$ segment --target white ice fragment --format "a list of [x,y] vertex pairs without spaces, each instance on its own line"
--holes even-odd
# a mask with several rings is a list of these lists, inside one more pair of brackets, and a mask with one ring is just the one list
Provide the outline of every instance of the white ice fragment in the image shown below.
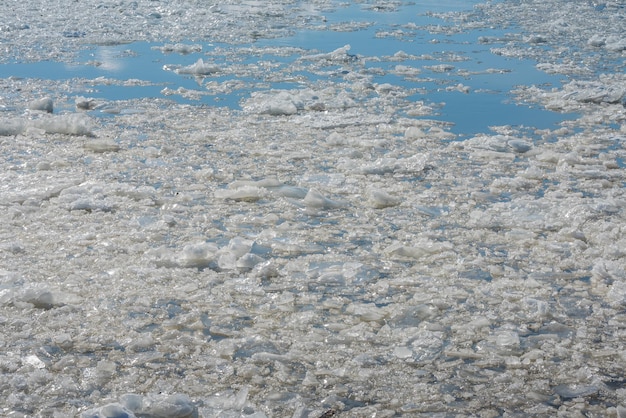
[[594,34],[588,41],[588,45],[596,47],[601,47],[605,45],[606,43],[606,38],[598,34]]
[[140,412],[143,407],[143,398],[141,395],[133,394],[125,394],[120,397],[120,402],[124,407],[133,412]]
[[600,391],[600,387],[596,385],[576,385],[578,384],[571,385],[564,384],[554,387],[554,392],[564,399],[571,399],[589,396],[593,395]]
[[328,145],[337,146],[344,146],[348,144],[346,137],[336,132],[333,132],[327,137],[326,141]]
[[113,140],[107,139],[93,139],[95,140],[86,141],[83,146],[86,149],[96,153],[116,152],[120,150],[120,146]]
[[179,264],[183,267],[191,267],[204,268],[209,266],[214,261],[216,253],[218,252],[219,248],[214,243],[200,242],[202,243],[189,244],[184,247],[178,258]]
[[12,136],[17,135],[21,133],[25,130],[27,126],[25,122],[19,119],[0,119],[0,136]]
[[254,186],[245,186],[235,189],[221,189],[214,192],[215,197],[227,200],[250,202],[255,202],[263,198],[267,195],[267,191],[263,188],[258,187]]
[[291,186],[286,185],[281,187],[277,190],[277,193],[282,196],[289,198],[298,199],[303,199],[307,195],[308,191],[307,189],[301,187]]
[[53,294],[50,290],[43,288],[32,288],[25,291],[22,297],[23,301],[31,304],[40,309],[50,309],[58,304]]
[[81,416],[83,418],[136,418],[136,416],[133,412],[126,408],[122,405],[118,403],[111,403],[98,408],[91,409],[82,413]]
[[97,107],[97,103],[96,99],[91,98],[87,98],[80,96],[82,97],[77,97],[75,100],[75,105],[77,109],[82,110],[92,110],[96,108]]
[[391,195],[386,192],[382,190],[376,189],[371,189],[369,192],[369,198],[368,203],[373,207],[379,209],[396,206],[401,203],[401,199]]
[[236,263],[236,268],[244,270],[249,270],[253,268],[258,264],[263,262],[264,260],[263,258],[255,254],[248,253],[242,256],[238,259]]
[[532,145],[528,142],[521,139],[512,139],[508,141],[508,144],[515,152],[520,153],[525,153],[532,149]]
[[395,347],[393,352],[394,356],[395,356],[401,359],[405,359],[409,358],[413,356],[413,351],[409,348],[405,346],[397,346],[399,347]]
[[303,200],[303,202],[306,206],[312,208],[327,209],[331,209],[340,208],[346,205],[342,202],[333,200],[326,197],[320,192],[316,188],[311,188]]
[[416,139],[425,138],[426,134],[419,128],[415,126],[411,126],[406,129],[404,134],[405,138],[410,139]]
[[387,157],[383,157],[378,159],[371,164],[362,167],[359,171],[363,174],[370,175],[382,175],[396,171],[399,166],[398,160],[394,158]]
[[34,120],[31,122],[31,126],[41,129],[48,133],[56,133],[70,135],[89,136],[93,136],[92,127],[93,124],[91,119],[87,116],[82,114],[74,113],[72,114],[46,117]]
[[197,75],[199,76],[208,75],[216,73],[220,71],[220,67],[214,64],[205,63],[201,57],[194,64],[176,69],[175,72],[179,74]]
[[41,369],[45,368],[45,364],[38,356],[34,355],[29,355],[24,358],[23,362],[30,365],[34,367],[34,368]]
[[534,34],[529,36],[524,40],[528,43],[535,44],[547,43],[548,39],[543,35],[539,34]]
[[452,65],[448,64],[437,64],[439,65],[427,66],[425,68],[437,73],[447,73],[452,71],[456,68]]
[[155,395],[147,397],[144,401],[144,406],[141,411],[142,412],[137,411],[137,415],[159,418],[191,418],[197,416],[197,410],[190,398],[186,395],[182,394],[175,394],[171,395]]
[[327,53],[323,53],[303,56],[300,58],[301,60],[316,61],[347,62],[354,61],[357,57],[353,55],[349,54],[351,47],[350,45],[345,45],[345,46],[338,48],[331,52]]
[[363,321],[370,322],[377,322],[383,320],[387,315],[387,311],[382,308],[377,307],[374,303],[351,303],[346,309],[346,313],[353,315],[357,317]]
[[619,308],[620,307],[626,306],[626,281],[619,280],[612,283],[609,287],[607,297],[610,302],[615,306]]
[[413,246],[397,243],[393,244],[386,248],[385,252],[390,255],[405,258],[411,258],[416,259],[441,253],[452,250],[454,246],[448,242],[439,242],[425,241]]
[[247,253],[249,253],[255,241],[239,237],[235,237],[230,240],[228,246],[227,244],[226,250],[233,253],[237,257],[241,257]]
[[398,75],[407,76],[418,76],[421,71],[420,69],[415,67],[404,65],[396,65],[394,69],[394,73]]
[[237,180],[231,183],[228,187],[232,189],[235,189],[248,186],[267,188],[277,188],[283,185],[277,178],[273,177],[269,177],[264,179],[253,181],[255,180]]
[[498,334],[496,338],[496,343],[498,347],[509,350],[510,349],[514,349],[518,347],[520,343],[520,339],[518,333],[511,331],[503,331]]
[[172,53],[172,52],[181,54],[186,55],[191,53],[200,52],[202,51],[202,45],[198,44],[189,44],[177,43],[175,44],[166,44],[160,47],[153,47],[152,49],[159,50],[164,53]]
[[28,107],[32,110],[45,111],[43,112],[52,113],[53,111],[53,102],[52,98],[48,97],[44,97],[44,98],[34,100],[29,103]]
[[612,35],[608,37],[607,36],[606,41],[605,48],[610,51],[615,52],[620,52],[626,50],[626,38],[621,38],[614,35]]

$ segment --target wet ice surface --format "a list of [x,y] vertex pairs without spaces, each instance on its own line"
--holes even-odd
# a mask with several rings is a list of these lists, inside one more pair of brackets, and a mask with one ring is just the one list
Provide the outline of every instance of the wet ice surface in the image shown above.
[[[394,26],[393,17],[401,3],[362,4],[360,19],[332,19],[345,6],[332,3],[223,3],[208,8],[186,2],[102,2],[95,6],[71,2],[43,12],[18,3],[2,20],[3,58],[57,59],[74,66],[94,51],[92,45],[152,41],[161,71],[190,87],[159,85],[155,98],[97,96],[103,85],[118,86],[121,92],[154,84],[149,78],[5,78],[1,80],[0,140],[2,153],[0,271],[0,386],[3,416],[164,417],[211,416],[393,416],[481,414],[622,416],[626,411],[623,346],[626,296],[624,198],[624,6],[621,2],[554,1],[502,2],[444,12],[446,4],[413,25]],[[379,37],[411,38],[416,33],[440,39],[481,28],[502,27],[501,35],[479,38],[497,57],[536,59],[538,70],[559,76],[564,85],[535,84],[530,79],[509,87],[515,100],[570,114],[560,125],[502,124],[462,137],[440,111],[432,74],[451,74],[452,81],[441,85],[471,100],[481,74],[461,75],[473,62],[448,56],[418,57],[408,41],[405,48],[367,55],[348,42],[324,49],[280,44],[296,31],[329,29],[336,38],[372,26]],[[238,97],[233,106],[218,106],[206,92]],[[204,50],[208,38],[223,49]],[[93,69],[108,62],[94,54]]]

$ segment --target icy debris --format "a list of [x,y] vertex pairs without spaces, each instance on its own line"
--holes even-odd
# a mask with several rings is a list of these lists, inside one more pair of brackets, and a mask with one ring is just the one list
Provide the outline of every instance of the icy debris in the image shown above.
[[448,64],[440,64],[436,65],[428,66],[423,67],[425,68],[436,73],[447,73],[451,72],[456,68],[452,65]]
[[[532,143],[528,140],[508,135],[485,135],[483,134],[469,139],[458,145],[466,148],[471,149],[478,153],[482,150],[490,150],[498,153],[502,153],[502,157],[508,158],[507,153],[513,152],[521,154],[526,153],[532,149]],[[481,155],[489,155],[489,154],[482,152]]]
[[168,395],[152,395],[144,396],[132,394],[122,395],[119,402],[110,403],[101,407],[91,409],[80,414],[82,418],[133,418],[137,417],[152,418],[198,418],[198,409],[187,395],[180,394]]
[[82,110],[91,110],[95,109],[98,105],[98,101],[96,99],[79,96],[75,98],[75,105],[77,109]]
[[71,293],[45,286],[31,285],[18,288],[14,286],[5,286],[4,291],[0,293],[0,304],[23,306],[31,306],[37,309],[47,310],[55,308],[61,307],[67,304],[71,304],[80,303],[81,299],[80,297]]
[[349,44],[344,46],[336,49],[328,53],[321,53],[319,54],[305,55],[299,58],[302,60],[311,61],[316,61],[332,63],[345,63],[354,61],[359,58],[355,55],[349,54],[351,47]]
[[38,118],[30,120],[13,123],[9,123],[9,127],[13,126],[14,128],[21,125],[24,131],[27,127],[32,127],[44,130],[46,133],[85,136],[94,136],[93,129],[94,124],[92,119],[85,115],[79,114],[67,114],[65,115],[57,115]]
[[46,365],[38,356],[34,355],[29,355],[24,358],[23,362],[37,369],[42,369],[46,367]]
[[597,104],[604,103],[620,103],[626,95],[626,87],[622,84],[608,84],[601,81],[572,81],[564,86],[565,93],[563,96],[564,99],[572,99],[584,103],[593,103]]
[[32,110],[36,110],[43,111],[49,113],[53,113],[53,109],[54,107],[52,98],[48,97],[44,97],[44,98],[34,100],[29,103],[28,108]]
[[176,53],[185,55],[198,52],[202,52],[203,47],[199,44],[189,44],[178,43],[174,44],[166,44],[162,46],[157,46],[151,47],[164,53]]
[[83,146],[86,149],[96,153],[116,152],[121,149],[118,143],[113,140],[107,139],[96,139],[90,140],[85,142]]
[[0,136],[12,136],[20,134],[25,131],[26,127],[28,126],[28,122],[20,119],[0,119]]
[[441,242],[423,241],[416,245],[405,245],[401,243],[394,243],[385,249],[385,253],[397,257],[414,259],[418,259],[423,257],[432,256],[439,254],[445,254],[452,251],[454,247],[451,243],[445,242]]
[[395,347],[393,352],[394,356],[395,356],[401,359],[405,359],[413,357],[413,351],[409,348],[405,346],[398,346],[400,347]]
[[582,397],[592,396],[598,393],[602,389],[598,386],[594,385],[572,385],[562,384],[554,387],[554,393],[555,393],[565,399],[584,398]]
[[195,63],[188,66],[174,68],[168,65],[165,69],[169,70],[173,69],[177,74],[203,76],[214,74],[219,72],[220,68],[218,65],[207,63],[206,64],[202,58],[199,58]]
[[336,92],[331,89],[322,91],[315,91],[310,89],[276,90],[253,92],[250,97],[242,102],[242,108],[248,112],[276,116],[286,116],[293,115],[303,110],[314,111],[320,111],[340,108],[344,109],[355,106],[354,100],[343,92]]
[[513,350],[518,348],[520,344],[520,339],[518,333],[513,331],[503,331],[498,334],[496,338],[496,343],[499,348],[506,350]]
[[330,199],[322,194],[319,190],[313,188],[308,191],[302,202],[309,208],[322,209],[334,209],[341,208],[346,206],[346,202]]
[[263,188],[255,186],[242,185],[242,186],[230,189],[220,189],[215,191],[214,195],[216,198],[228,200],[248,202],[255,202],[260,200],[264,198],[268,195],[267,191]]
[[214,261],[219,248],[214,243],[201,242],[199,243],[185,245],[178,257],[178,263],[183,267],[205,268],[210,266]]
[[369,199],[368,202],[373,207],[379,209],[396,206],[400,204],[402,200],[399,198],[391,195],[383,190],[375,189],[371,189],[368,194]]

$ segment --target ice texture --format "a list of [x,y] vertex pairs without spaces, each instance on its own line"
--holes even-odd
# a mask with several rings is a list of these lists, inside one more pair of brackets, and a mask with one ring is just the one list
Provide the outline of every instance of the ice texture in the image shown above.
[[[59,60],[68,64],[95,44],[122,45],[135,41],[156,42],[169,76],[188,76],[218,95],[251,88],[236,106],[195,105],[168,100],[173,94],[201,94],[158,85],[169,96],[109,100],[97,95],[103,85],[129,89],[152,84],[144,80],[111,78],[54,80],[13,76],[0,81],[0,415],[10,417],[76,416],[86,418],[240,417],[549,416],[626,416],[626,313],[626,118],[623,61],[626,6],[621,2],[550,0],[470,2],[474,8],[428,1],[413,24],[385,24],[411,4],[393,1],[362,3],[267,1],[115,1],[81,2],[61,0],[33,6],[31,2],[9,2],[0,11],[1,62]],[[420,76],[440,75],[441,89],[469,99],[475,91],[445,76],[477,77],[459,54],[441,51],[450,37],[478,29],[490,33],[474,41],[509,59],[532,59],[540,71],[564,76],[562,85],[519,84],[509,99],[574,116],[551,128],[500,124],[460,139],[437,113],[441,106],[422,93]],[[340,43],[314,50],[279,43],[300,31],[327,32]],[[370,51],[341,37],[371,28],[377,38],[402,42],[402,50]],[[413,48],[420,36],[438,49],[427,53]],[[373,75],[389,71],[397,82],[378,83]],[[267,55],[292,58],[279,70]],[[190,58],[185,65],[169,64],[173,53]],[[246,76],[247,82],[220,78],[231,71]],[[254,45],[254,41],[282,38],[273,46]],[[379,65],[383,56],[394,64],[388,70]],[[416,68],[416,56],[432,61]]]

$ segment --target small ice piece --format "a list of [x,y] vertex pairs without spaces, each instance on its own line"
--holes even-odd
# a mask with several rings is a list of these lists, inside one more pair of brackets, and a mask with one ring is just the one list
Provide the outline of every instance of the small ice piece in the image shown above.
[[12,136],[20,134],[26,129],[26,124],[22,120],[16,119],[0,119],[0,136]]
[[83,412],[81,416],[83,418],[136,418],[136,415],[134,413],[118,403],[111,403],[106,405],[99,408],[96,408]]
[[87,98],[80,96],[82,97],[77,97],[75,100],[75,105],[77,109],[82,110],[92,110],[96,108],[97,104],[96,100],[92,98]]
[[86,149],[96,153],[116,152],[120,150],[120,146],[113,140],[107,139],[96,139],[98,140],[93,140],[85,142],[83,146]]
[[496,345],[504,349],[515,349],[519,347],[520,341],[519,336],[516,332],[512,331],[505,331],[498,334],[496,338]]
[[437,73],[448,73],[454,70],[456,68],[452,65],[448,64],[438,64],[440,65],[426,66],[425,68]]
[[177,44],[166,44],[161,47],[153,47],[153,49],[157,49],[164,53],[173,53],[171,52],[178,53],[184,55],[188,54],[202,51],[202,45],[196,44],[188,45],[190,44],[175,43]]
[[208,267],[213,262],[218,249],[217,245],[210,243],[202,242],[200,243],[186,245],[183,249],[179,257],[179,264],[184,267],[192,267],[201,268]]
[[83,114],[70,114],[54,117],[50,117],[34,120],[31,124],[36,128],[42,129],[48,133],[56,133],[69,135],[90,136],[94,136],[92,129],[92,120]]
[[226,189],[218,190],[214,193],[216,198],[221,198],[227,200],[239,201],[248,202],[255,202],[261,199],[267,195],[267,191],[263,188],[258,187],[254,186],[245,186],[240,188],[234,189]]
[[192,418],[197,411],[195,407],[188,396],[181,394],[174,394],[160,399],[156,399],[142,412],[149,416],[175,418]]
[[601,389],[595,385],[572,385],[562,384],[558,385],[554,388],[554,392],[562,398],[567,399],[572,399],[582,397],[590,396],[596,394]]
[[405,359],[409,358],[413,356],[413,351],[407,347],[405,346],[398,346],[400,347],[395,347],[394,350],[393,355],[401,359]]
[[54,307],[56,303],[55,299],[52,292],[46,289],[28,289],[23,296],[23,300],[28,303],[30,303],[39,309],[50,309]]
[[24,358],[23,362],[30,365],[34,367],[34,368],[41,369],[45,368],[45,364],[38,356],[34,355],[29,355]]
[[261,109],[260,114],[267,114],[275,116],[286,115],[292,115],[298,113],[298,105],[294,103],[294,99],[292,95],[286,92],[282,91],[272,97],[268,98]]
[[258,264],[265,260],[259,256],[255,254],[248,253],[239,258],[236,263],[236,268],[243,270],[250,270],[254,268]]
[[329,199],[323,195],[316,189],[312,188],[308,192],[303,201],[306,206],[311,208],[330,209],[339,208],[345,205],[341,202]]
[[532,44],[536,44],[547,43],[548,39],[544,36],[539,34],[534,34],[529,36],[524,40],[528,43]]
[[588,45],[595,47],[601,47],[605,45],[606,43],[606,38],[600,35],[596,34],[595,34],[587,41]]
[[357,57],[348,53],[351,49],[351,45],[347,44],[342,47],[338,48],[333,51],[329,53],[325,53],[302,56],[300,60],[317,61],[345,62],[356,61]]
[[406,129],[404,134],[405,138],[410,139],[416,139],[425,138],[426,134],[419,128],[415,126],[411,126]]
[[607,36],[605,48],[610,51],[615,52],[620,52],[626,50],[626,38],[620,38],[616,36],[613,35],[608,37]]
[[133,394],[125,394],[120,397],[120,401],[122,405],[131,411],[136,412],[140,411],[143,407],[143,398],[141,395]]
[[426,242],[421,242],[414,246],[410,246],[397,243],[391,245],[384,251],[393,256],[404,258],[411,258],[416,259],[441,253],[452,250],[454,246],[448,242],[434,242],[424,241]]
[[608,288],[607,298],[615,307],[620,308],[626,305],[626,282],[622,280],[615,280]]
[[175,71],[177,74],[198,75],[200,76],[213,74],[220,71],[220,67],[214,64],[205,63],[201,57],[194,64],[176,69]]
[[382,190],[376,189],[372,189],[369,193],[369,202],[372,207],[379,209],[396,206],[400,204],[401,200],[398,198],[390,195]]
[[44,98],[34,100],[29,103],[29,109],[32,110],[44,111],[48,113],[53,113],[53,102],[52,98],[48,97],[44,97]]
[[521,153],[525,153],[532,149],[532,144],[520,139],[513,139],[508,141],[508,145],[516,152]]

